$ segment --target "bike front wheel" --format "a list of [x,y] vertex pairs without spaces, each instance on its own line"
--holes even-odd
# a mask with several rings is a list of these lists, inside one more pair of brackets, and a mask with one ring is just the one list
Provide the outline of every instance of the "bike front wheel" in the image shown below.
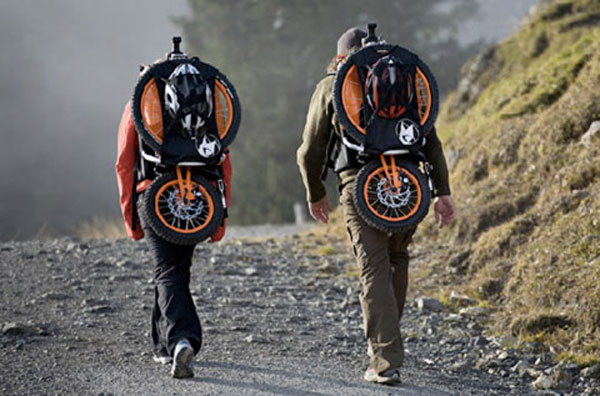
[[426,175],[419,170],[418,166],[413,162],[405,160],[394,161],[391,165],[387,165],[378,160],[374,160],[367,163],[359,172],[357,176],[353,197],[354,204],[360,216],[371,226],[385,232],[396,232],[401,229],[415,226],[423,220],[428,211],[431,200],[431,194]]
[[173,171],[156,178],[145,192],[141,200],[140,215],[145,223],[149,225],[162,238],[173,243],[181,245],[190,245],[198,243],[210,237],[222,223],[224,216],[224,209],[221,195],[211,182],[198,175],[193,175],[182,187],[182,182]]

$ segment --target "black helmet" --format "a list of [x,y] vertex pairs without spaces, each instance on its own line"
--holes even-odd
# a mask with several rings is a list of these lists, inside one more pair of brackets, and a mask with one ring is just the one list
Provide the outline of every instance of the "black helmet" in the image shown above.
[[206,80],[202,78],[198,70],[192,65],[188,63],[184,63],[177,66],[168,79],[165,85],[165,104],[168,114],[174,119],[180,119],[183,132],[188,137],[195,138],[204,127],[213,110],[212,93],[209,85]]

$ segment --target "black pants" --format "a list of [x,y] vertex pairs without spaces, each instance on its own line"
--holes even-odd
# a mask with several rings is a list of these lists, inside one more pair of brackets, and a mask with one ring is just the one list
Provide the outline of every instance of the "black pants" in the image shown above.
[[200,323],[189,288],[190,280],[190,269],[195,245],[189,246],[176,245],[167,241],[160,237],[149,227],[144,226],[145,238],[151,250],[154,259],[155,269],[154,279],[155,283],[155,294],[152,315],[152,341],[156,352],[165,349],[172,357],[177,342],[183,338],[187,338],[196,352],[200,351],[202,340],[202,332]]

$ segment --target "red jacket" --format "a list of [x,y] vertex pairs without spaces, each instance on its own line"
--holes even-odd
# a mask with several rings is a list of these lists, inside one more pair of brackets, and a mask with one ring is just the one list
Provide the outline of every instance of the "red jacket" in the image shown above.
[[[128,235],[134,240],[138,240],[142,239],[144,235],[139,221],[139,217],[135,213],[135,228],[133,224],[132,206],[134,175],[137,159],[139,154],[138,145],[138,137],[134,125],[131,112],[131,103],[128,102],[125,107],[118,130],[118,153],[115,167],[116,171],[120,200],[120,204]],[[230,183],[232,171],[229,155],[228,153],[222,164],[226,189],[225,194],[228,208],[230,204]],[[219,227],[211,237],[211,242],[215,242],[221,240],[225,234],[225,219],[223,225]],[[151,184],[151,180],[147,179],[138,182],[135,188],[137,194],[142,192]]]

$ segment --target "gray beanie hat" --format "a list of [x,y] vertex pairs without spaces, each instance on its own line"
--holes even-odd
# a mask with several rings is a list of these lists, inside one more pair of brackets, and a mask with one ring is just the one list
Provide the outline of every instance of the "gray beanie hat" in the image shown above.
[[355,27],[349,29],[344,33],[340,36],[337,42],[337,54],[340,55],[346,54],[352,47],[361,47],[362,43],[361,39],[367,36],[367,33],[360,29]]

